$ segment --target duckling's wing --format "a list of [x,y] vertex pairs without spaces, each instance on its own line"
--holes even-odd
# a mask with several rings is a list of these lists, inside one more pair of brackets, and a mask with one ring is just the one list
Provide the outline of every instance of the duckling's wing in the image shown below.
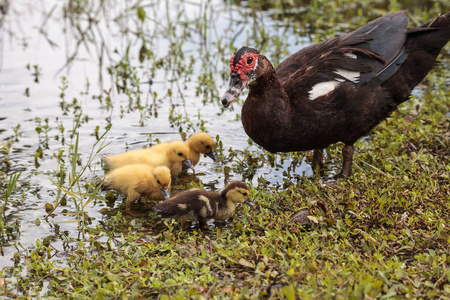
[[134,190],[138,193],[142,195],[149,194],[155,191],[155,187],[151,184],[151,178],[142,178],[141,180],[137,181],[135,185],[134,186]]
[[162,202],[156,205],[154,208],[157,214],[164,218],[184,218],[192,220],[212,218],[215,214],[217,207],[213,198],[209,192],[201,189],[195,189],[193,190],[185,191],[168,200]]
[[110,170],[113,170],[127,165],[136,164],[147,163],[148,158],[149,154],[148,149],[137,149],[135,150],[131,150],[123,153],[117,154],[109,154],[103,157],[104,162]]
[[169,142],[165,142],[163,143],[159,143],[149,148],[148,150],[157,153],[165,153],[163,152],[167,151],[169,144],[170,146]]

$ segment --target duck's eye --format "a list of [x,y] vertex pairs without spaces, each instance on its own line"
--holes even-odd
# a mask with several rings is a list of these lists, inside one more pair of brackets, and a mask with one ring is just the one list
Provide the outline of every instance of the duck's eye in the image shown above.
[[181,153],[177,153],[179,154],[177,155],[181,157],[183,154]]
[[205,146],[207,150],[208,149],[212,148],[208,145]]
[[247,196],[247,193],[245,192],[242,193],[243,196]]
[[161,184],[159,180],[156,180],[158,184]]
[[253,57],[248,57],[246,61],[246,63],[247,65],[251,65],[253,62]]

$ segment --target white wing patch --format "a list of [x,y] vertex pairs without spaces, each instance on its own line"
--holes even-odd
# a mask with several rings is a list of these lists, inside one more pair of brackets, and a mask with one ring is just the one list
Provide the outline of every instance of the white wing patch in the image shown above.
[[357,58],[356,54],[349,52],[345,53],[343,55],[350,58],[357,59]]
[[331,81],[321,82],[313,86],[313,87],[309,92],[309,98],[310,100],[314,100],[319,97],[327,94],[335,89],[335,87],[340,83],[337,81],[332,80],[334,81]]
[[[360,72],[351,71],[343,69],[337,69],[333,72],[335,73],[345,78],[345,79],[341,78],[337,78],[334,80],[319,83],[313,86],[309,93],[309,99],[314,100],[333,91],[341,82],[349,81],[354,83],[358,83],[360,78]],[[343,55],[350,58],[357,59],[356,55],[352,53],[346,53]]]
[[[354,83],[358,83],[359,81],[360,73],[358,72],[345,70],[343,69],[339,69],[335,70],[335,73],[345,78],[345,79]],[[344,82],[345,80],[341,78],[337,78],[336,80],[340,82]]]

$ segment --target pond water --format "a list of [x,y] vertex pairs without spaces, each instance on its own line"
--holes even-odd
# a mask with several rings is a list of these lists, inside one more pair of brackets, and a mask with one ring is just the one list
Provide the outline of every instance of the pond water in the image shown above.
[[[203,157],[196,169],[196,180],[208,188],[221,189],[228,180],[244,180],[256,186],[260,184],[278,185],[297,176],[311,176],[308,153],[269,155],[258,146],[250,142],[240,122],[240,109],[245,93],[230,109],[224,109],[218,101],[228,84],[229,60],[235,49],[243,45],[251,45],[262,50],[275,64],[291,53],[313,42],[316,37],[309,36],[311,28],[300,23],[280,21],[278,10],[261,11],[246,3],[232,4],[226,1],[185,1],[181,0],[133,2],[127,1],[24,1],[2,4],[0,39],[0,156],[1,184],[5,189],[12,174],[20,174],[17,184],[6,204],[5,219],[8,229],[3,236],[0,257],[0,269],[11,264],[14,253],[25,249],[39,240],[63,232],[69,237],[79,238],[74,197],[68,197],[67,206],[59,206],[48,219],[44,204],[54,204],[70,187],[71,176],[80,175],[79,186],[73,187],[85,204],[90,197],[83,195],[104,172],[100,159],[106,153],[118,153],[180,138],[180,132],[188,135],[205,129],[218,142],[217,163]],[[101,212],[107,205],[105,201],[97,199],[88,203],[84,209],[91,219],[93,228],[106,218]],[[348,23],[333,26],[333,32],[347,31]],[[194,179],[191,174],[182,178],[182,183],[187,186]],[[63,249],[64,241],[56,240],[51,245],[57,249]],[[120,197],[113,208],[124,207]],[[72,166],[73,156],[78,162]],[[65,208],[70,214],[61,214]],[[105,191],[97,196],[104,197]]]

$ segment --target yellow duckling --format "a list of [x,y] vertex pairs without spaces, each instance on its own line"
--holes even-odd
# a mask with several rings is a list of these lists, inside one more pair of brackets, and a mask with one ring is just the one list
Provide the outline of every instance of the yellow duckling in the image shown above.
[[[204,154],[211,158],[212,160],[216,161],[216,158],[212,151],[213,151],[214,141],[212,137],[208,133],[204,132],[199,132],[191,135],[186,142],[186,144],[189,148],[189,160],[191,161],[192,165],[196,166],[200,159],[200,154]],[[166,150],[170,143],[169,141],[165,143],[160,143],[156,145],[151,147],[150,150],[160,153]],[[187,170],[188,166],[184,165],[183,164],[182,168]]]
[[207,220],[212,218],[222,220],[226,219],[232,215],[235,209],[236,203],[245,203],[252,207],[255,205],[249,199],[249,188],[245,183],[238,181],[231,181],[221,193],[207,191],[202,189],[195,189],[184,191],[165,201],[158,203],[155,207],[155,211],[163,218],[172,218],[182,222],[182,228],[185,228],[189,221],[198,221],[203,228]]
[[170,169],[172,176],[178,175],[182,169],[182,163],[191,168],[194,168],[191,162],[188,158],[189,154],[189,148],[183,141],[174,141],[165,146],[164,151],[155,151],[151,149],[154,147],[147,149],[140,149],[128,151],[124,153],[106,155],[103,159],[106,165],[112,170],[130,164],[146,164],[154,167],[161,166],[165,166]]
[[102,189],[112,189],[127,195],[126,206],[126,212],[132,215],[131,210],[131,203],[139,199],[143,196],[153,200],[161,200],[165,198],[170,198],[171,180],[170,170],[165,166],[161,166],[154,168],[146,164],[130,164],[113,170],[104,176],[103,185]]
[[[214,141],[212,137],[208,133],[204,132],[199,132],[191,135],[185,144],[190,148],[189,158],[194,166],[197,165],[200,159],[200,154],[204,154],[211,158],[214,161],[216,161],[216,158],[212,151],[213,151]],[[183,165],[183,170],[185,167]]]

